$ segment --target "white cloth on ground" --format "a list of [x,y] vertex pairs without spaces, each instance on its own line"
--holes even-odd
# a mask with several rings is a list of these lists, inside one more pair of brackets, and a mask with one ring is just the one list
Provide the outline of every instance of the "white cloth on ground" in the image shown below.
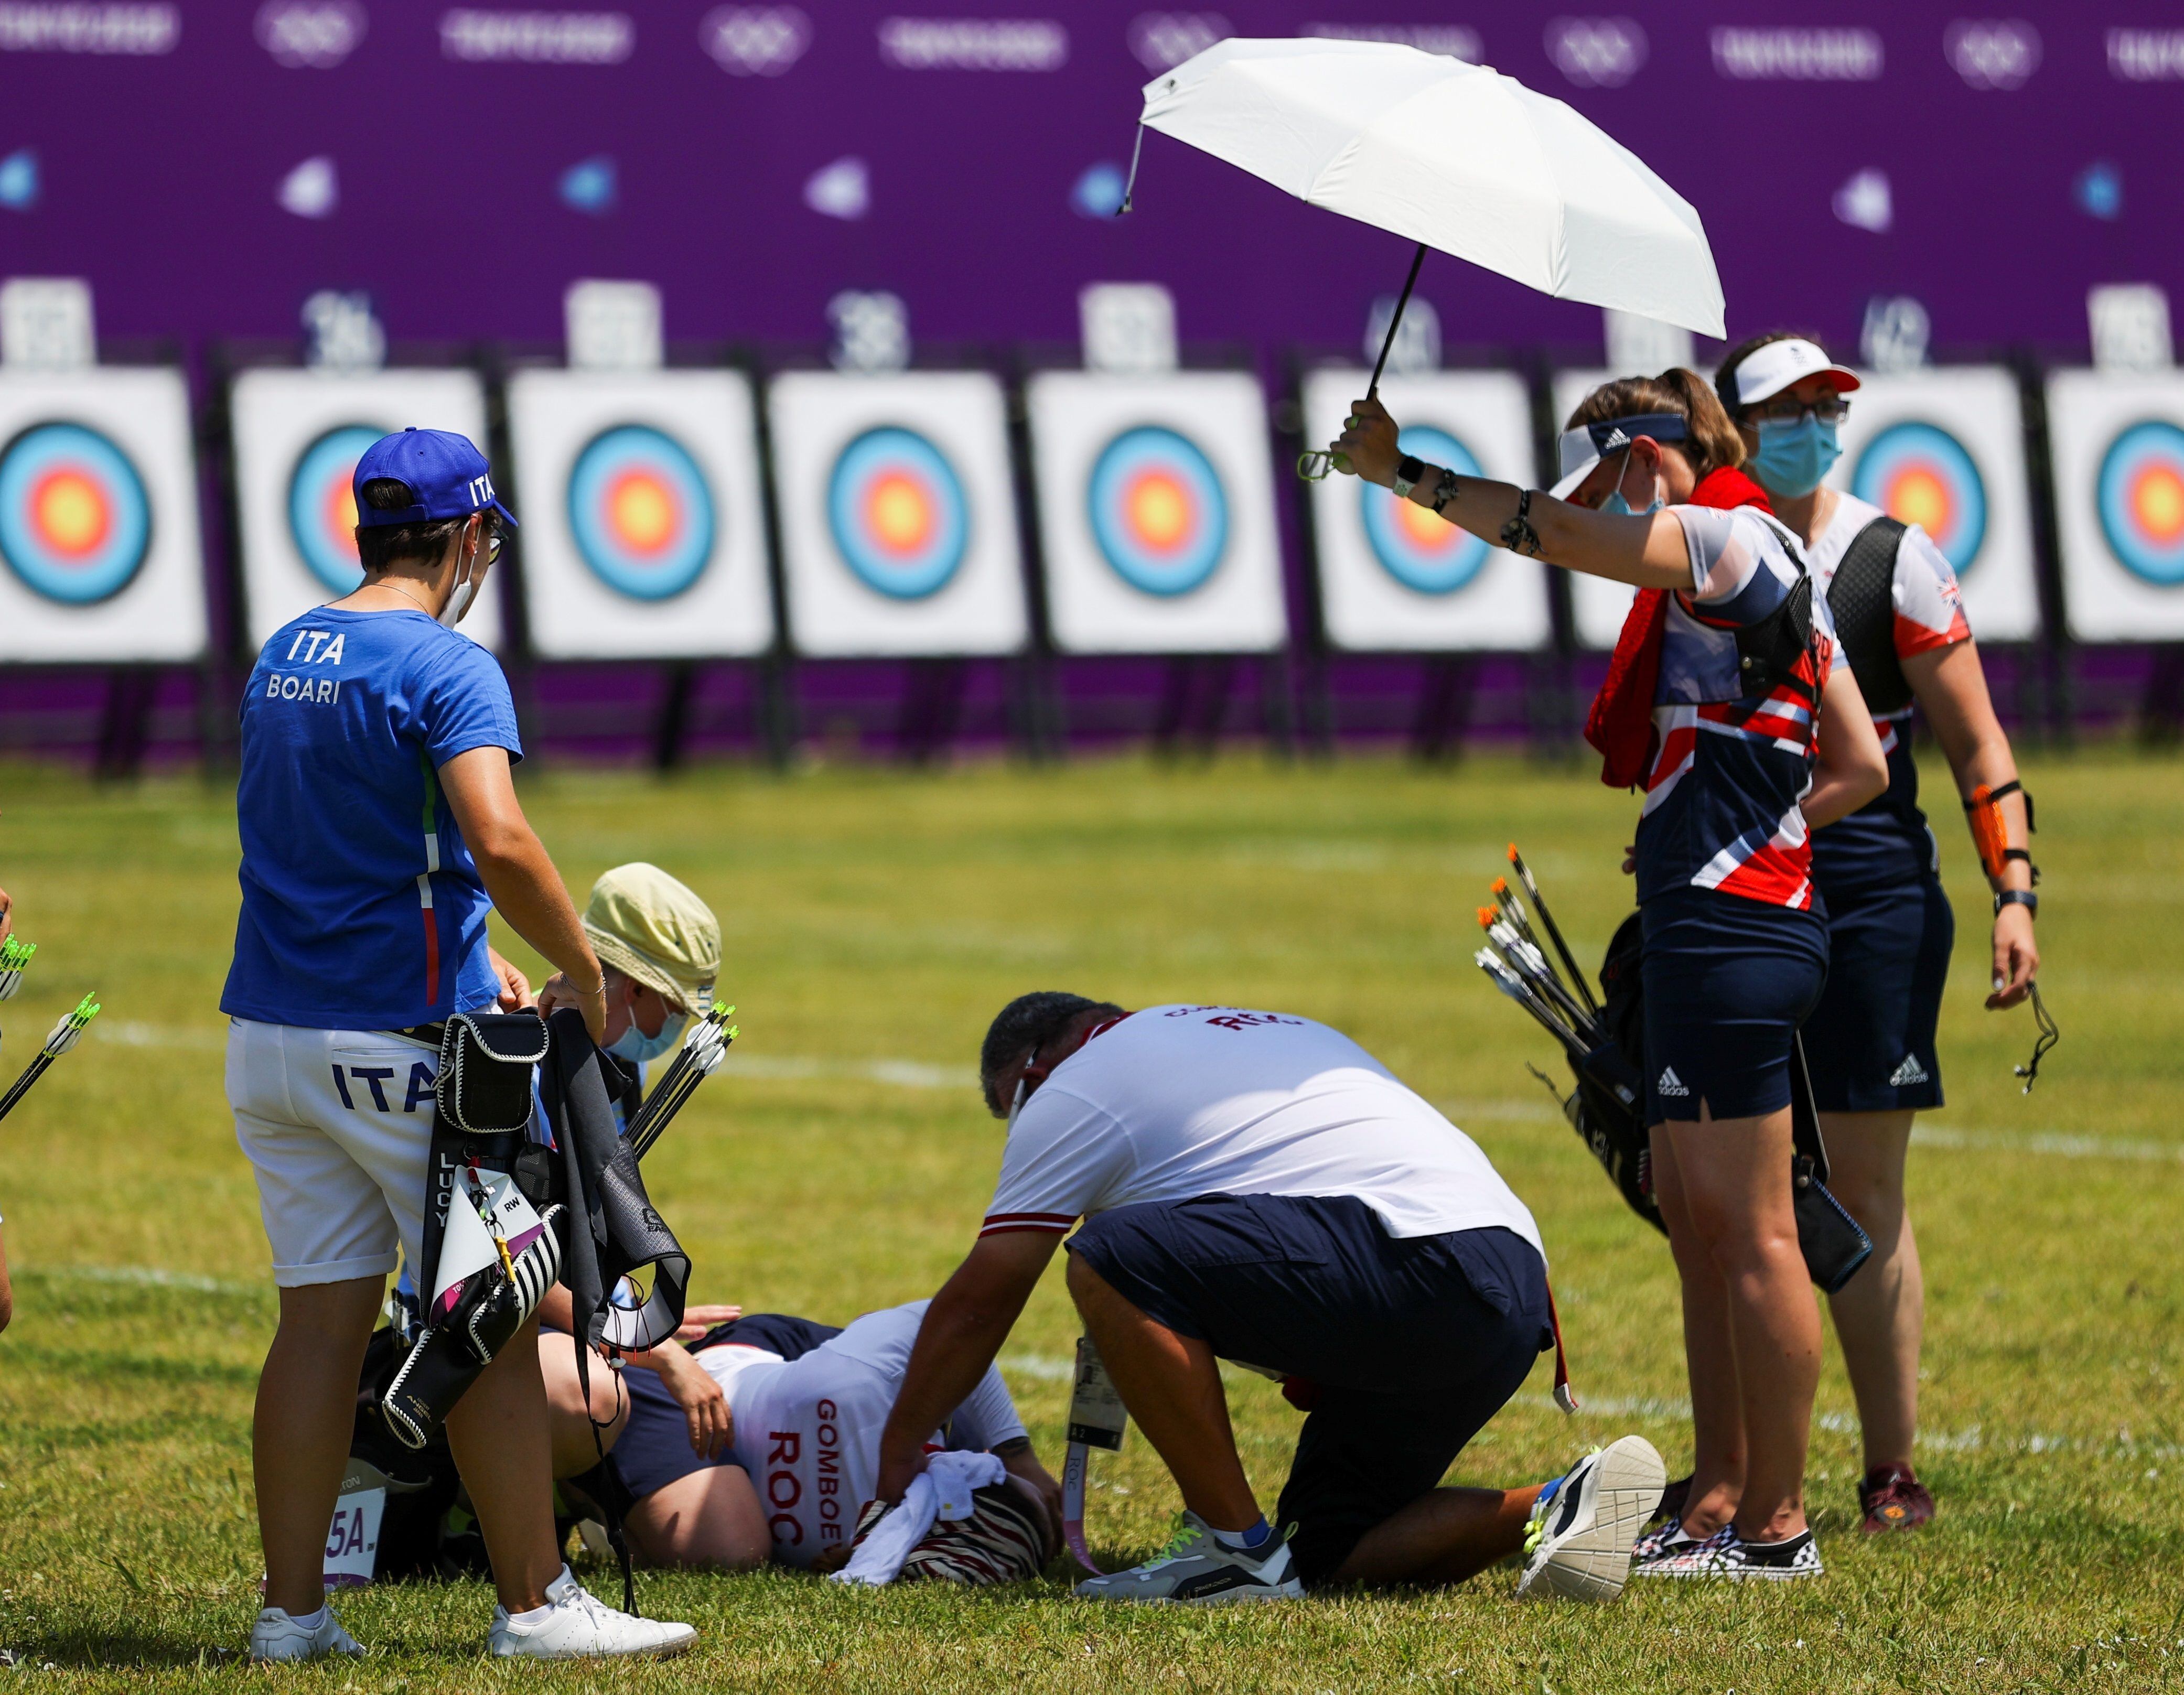
[[844,1570],[833,1575],[830,1581],[881,1587],[893,1581],[912,1550],[928,1536],[936,1520],[961,1521],[975,1510],[974,1491],[1001,1484],[1008,1475],[1001,1461],[990,1453],[946,1451],[928,1455],[925,1470],[913,1479],[901,1502],[878,1521]]

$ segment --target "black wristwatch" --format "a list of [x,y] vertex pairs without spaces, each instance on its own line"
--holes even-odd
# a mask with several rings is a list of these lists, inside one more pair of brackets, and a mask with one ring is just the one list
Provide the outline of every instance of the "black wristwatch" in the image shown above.
[[1998,916],[2003,907],[2013,904],[2024,905],[2036,920],[2039,903],[2039,897],[2036,892],[2027,890],[2005,890],[1995,894],[1993,903],[1995,914]]
[[1391,491],[1399,500],[1407,499],[1418,483],[1424,480],[1426,470],[1424,462],[1414,456],[1406,454],[1400,458],[1391,485]]

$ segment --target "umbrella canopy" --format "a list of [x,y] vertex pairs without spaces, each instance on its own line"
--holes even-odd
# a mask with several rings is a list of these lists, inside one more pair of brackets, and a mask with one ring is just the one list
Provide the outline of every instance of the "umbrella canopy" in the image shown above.
[[1724,292],[1697,213],[1637,157],[1568,107],[1491,69],[1396,44],[1323,39],[1227,39],[1145,86],[1141,123],[1229,162],[1303,199],[1480,265],[1550,295],[1628,311],[1719,338],[1725,334]]

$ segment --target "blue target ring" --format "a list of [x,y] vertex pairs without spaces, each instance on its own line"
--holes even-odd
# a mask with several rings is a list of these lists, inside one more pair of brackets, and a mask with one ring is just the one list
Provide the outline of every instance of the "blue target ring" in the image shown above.
[[839,554],[859,581],[893,600],[918,600],[934,595],[955,576],[967,552],[970,536],[968,508],[961,480],[945,455],[924,434],[892,425],[872,429],[855,437],[840,452],[830,478],[827,508],[831,533]]
[[580,558],[607,586],[638,601],[658,602],[684,592],[699,578],[711,559],[716,531],[713,498],[703,473],[693,455],[672,437],[651,426],[626,424],[601,431],[580,451],[570,475],[567,494],[570,524]]
[[2120,432],[2104,453],[2097,481],[2097,508],[2103,533],[2118,561],[2134,575],[2153,586],[2169,587],[2184,584],[2184,430],[2167,420],[2140,421]]
[[358,522],[354,489],[354,468],[365,452],[389,431],[371,425],[351,423],[332,428],[314,439],[298,457],[290,477],[286,504],[291,539],[309,572],[327,589],[340,597],[354,592],[363,580],[354,532]]
[[1096,459],[1088,486],[1089,517],[1094,538],[1106,562],[1125,581],[1143,592],[1162,597],[1184,596],[1202,586],[1217,571],[1225,553],[1229,527],[1228,502],[1219,475],[1206,454],[1185,436],[1164,426],[1145,425],[1128,429],[1110,441]]
[[[1397,500],[1391,492],[1368,483],[1360,490],[1360,512],[1364,531],[1377,561],[1398,583],[1418,594],[1440,597],[1462,591],[1476,577],[1489,555],[1488,543],[1411,500]],[[1403,428],[1398,442],[1401,452],[1464,475],[1485,475],[1473,453],[1454,436],[1429,425]]]
[[49,421],[25,429],[0,450],[0,556],[26,586],[43,598],[67,606],[88,606],[113,597],[132,581],[148,555],[151,536],[150,508],[142,477],[128,455],[105,434],[87,425]]
[[1900,521],[1921,525],[1959,575],[1967,572],[1979,556],[1988,525],[1988,503],[1982,478],[1971,455],[1952,432],[1930,423],[1906,420],[1883,428],[1861,451],[1852,479],[1852,492]]

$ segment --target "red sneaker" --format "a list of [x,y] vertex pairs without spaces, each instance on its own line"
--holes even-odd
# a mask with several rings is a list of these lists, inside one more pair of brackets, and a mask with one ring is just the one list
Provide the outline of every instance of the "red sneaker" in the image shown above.
[[1874,1468],[1862,1481],[1859,1493],[1864,1533],[1879,1533],[1911,1530],[1928,1523],[1935,1515],[1936,1506],[1930,1492],[1916,1478],[1908,1464],[1890,1464]]

